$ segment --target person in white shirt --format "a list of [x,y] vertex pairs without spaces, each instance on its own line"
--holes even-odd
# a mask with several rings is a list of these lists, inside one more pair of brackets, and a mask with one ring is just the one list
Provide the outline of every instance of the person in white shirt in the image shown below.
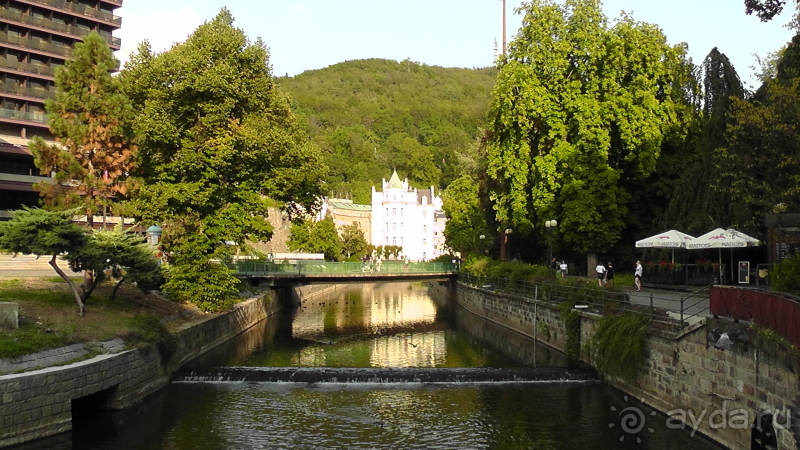
[[566,277],[568,273],[568,266],[566,262],[562,260],[561,265],[560,263],[559,270],[561,274],[563,280]]
[[635,275],[635,279],[636,291],[639,292],[641,291],[641,279],[643,271],[642,265],[641,265],[640,261],[636,260]]
[[596,270],[598,281],[599,287],[603,287],[603,281],[605,276],[606,268],[600,263],[596,266]]

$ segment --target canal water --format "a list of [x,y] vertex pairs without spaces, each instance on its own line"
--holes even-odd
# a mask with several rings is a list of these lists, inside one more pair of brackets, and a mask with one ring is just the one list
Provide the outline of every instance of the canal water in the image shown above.
[[[559,353],[452,306],[431,295],[423,283],[342,285],[301,305],[297,311],[274,316],[184,368],[172,384],[134,408],[119,412],[86,414],[75,418],[73,432],[18,447],[22,449],[210,449],[609,449],[721,449],[690,430],[670,429],[664,416],[594,379],[586,368],[571,364]],[[289,382],[240,381],[286,371],[320,376],[319,381]],[[412,381],[420,373],[459,374],[458,381],[432,382]],[[348,379],[378,372],[380,382]],[[521,379],[550,381],[508,381],[508,374],[528,374]],[[499,382],[480,379],[480,375],[498,373]]]

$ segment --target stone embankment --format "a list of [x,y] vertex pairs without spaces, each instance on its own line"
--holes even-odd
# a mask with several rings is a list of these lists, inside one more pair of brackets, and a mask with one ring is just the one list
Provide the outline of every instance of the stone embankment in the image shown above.
[[295,307],[298,301],[337,287],[304,286],[282,292],[272,291],[239,304],[227,313],[208,316],[201,321],[188,324],[175,333],[176,345],[170,349],[154,345],[125,351],[118,340],[105,343],[77,345],[26,356],[13,361],[0,362],[9,366],[2,369],[4,373],[20,371],[51,364],[58,364],[81,357],[91,351],[102,353],[92,358],[71,364],[0,376],[0,448],[71,430],[72,410],[75,406],[96,408],[121,409],[133,404],[168,384],[174,372],[186,363],[239,334],[284,307]]
[[[646,361],[633,382],[607,378],[608,383],[662,412],[666,415],[652,420],[667,420],[674,427],[678,419],[684,419],[685,429],[697,431],[727,447],[735,449],[749,449],[753,432],[751,425],[759,419],[759,413],[771,413],[779,449],[798,449],[800,424],[800,411],[797,407],[800,393],[800,365],[797,354],[746,330],[750,343],[738,343],[728,350],[717,349],[708,339],[709,331],[716,328],[726,330],[742,326],[733,323],[706,319],[678,333],[652,331],[648,333]],[[538,340],[561,351],[565,349],[567,334],[557,308],[553,304],[486,290],[459,283],[455,298],[458,305],[476,315]],[[581,345],[589,343],[597,328],[601,317],[593,314],[581,313]],[[433,286],[440,296],[448,292],[444,286]],[[594,363],[584,349],[581,359],[590,364]]]

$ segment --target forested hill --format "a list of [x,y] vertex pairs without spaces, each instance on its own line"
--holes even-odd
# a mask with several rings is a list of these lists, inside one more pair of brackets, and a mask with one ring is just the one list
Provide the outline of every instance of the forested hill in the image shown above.
[[370,59],[343,62],[323,69],[305,72],[295,77],[278,77],[277,82],[292,98],[294,111],[307,117],[309,136],[321,147],[330,170],[328,182],[334,196],[352,196],[356,202],[369,202],[370,187],[391,174],[392,168],[396,168],[401,178],[406,177],[416,186],[445,186],[459,175],[458,156],[472,146],[479,128],[484,126],[497,71],[494,67],[478,69],[444,68],[416,63],[408,60],[400,62],[381,59]]

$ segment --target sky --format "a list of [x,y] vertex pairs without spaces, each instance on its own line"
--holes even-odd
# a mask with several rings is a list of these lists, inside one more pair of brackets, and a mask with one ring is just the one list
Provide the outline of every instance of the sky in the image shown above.
[[[146,38],[155,50],[162,51],[183,40],[198,26],[212,19],[225,5],[235,17],[235,26],[244,30],[251,41],[260,36],[270,50],[270,62],[275,76],[293,76],[308,70],[320,69],[347,60],[374,58],[401,60],[408,58],[421,63],[445,67],[485,67],[494,64],[495,41],[500,48],[502,40],[502,0],[496,0],[226,0],[125,0],[124,6],[115,12],[122,17],[122,28],[115,33],[124,42],[116,57],[124,60]],[[763,57],[785,45],[794,34],[783,25],[792,17],[790,8],[767,24],[744,13],[743,0],[604,0],[603,11],[612,20],[624,10],[640,21],[657,24],[664,32],[670,44],[687,43],[694,62],[698,65],[715,45],[731,60],[746,86],[756,87],[760,84],[753,75],[757,61],[754,54]],[[507,40],[511,41],[521,25],[522,17],[513,11],[521,4],[516,0],[507,0]]]

